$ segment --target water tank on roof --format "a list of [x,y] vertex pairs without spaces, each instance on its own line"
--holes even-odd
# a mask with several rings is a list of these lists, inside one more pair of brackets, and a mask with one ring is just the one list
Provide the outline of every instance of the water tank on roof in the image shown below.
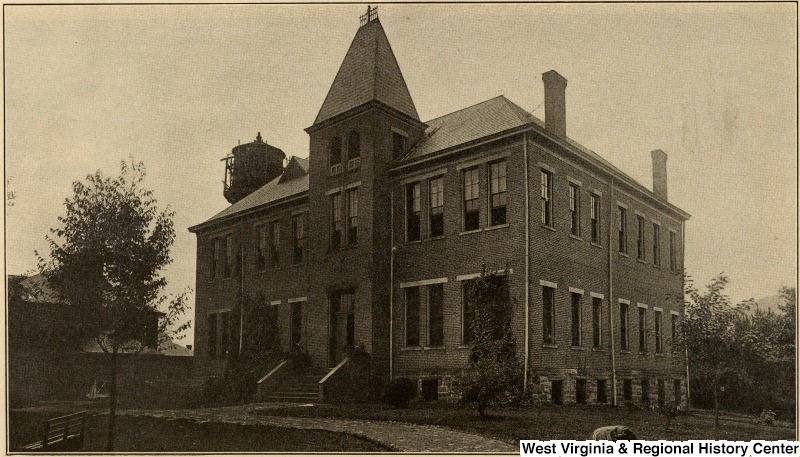
[[279,176],[283,170],[283,162],[286,156],[282,150],[266,143],[259,132],[254,142],[240,145],[233,148],[230,156],[224,158],[225,164],[224,197],[232,204],[237,202]]

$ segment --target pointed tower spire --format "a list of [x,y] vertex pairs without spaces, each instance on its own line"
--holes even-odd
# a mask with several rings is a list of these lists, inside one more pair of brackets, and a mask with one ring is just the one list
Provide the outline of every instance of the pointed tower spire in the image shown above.
[[352,42],[315,120],[315,125],[364,104],[374,101],[380,102],[419,122],[418,114],[398,64],[377,14],[377,8],[369,7],[367,13],[361,16],[361,25]]

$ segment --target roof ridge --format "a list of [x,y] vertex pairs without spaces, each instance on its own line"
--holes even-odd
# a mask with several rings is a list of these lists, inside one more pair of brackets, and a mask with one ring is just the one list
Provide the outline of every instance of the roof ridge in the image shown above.
[[499,98],[505,98],[502,94],[489,99],[476,103],[446,114],[431,119],[424,122],[427,124],[432,122],[443,118],[466,110],[483,104]]
[[516,103],[509,99],[504,95],[500,95],[508,104],[510,104],[515,114],[519,117],[522,122],[527,123],[532,122],[533,114],[527,111],[522,107]]

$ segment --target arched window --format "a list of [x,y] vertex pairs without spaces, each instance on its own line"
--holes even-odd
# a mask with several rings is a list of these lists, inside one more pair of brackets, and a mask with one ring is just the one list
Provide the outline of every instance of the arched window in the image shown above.
[[348,142],[348,159],[351,160],[360,157],[360,135],[357,131],[353,131],[349,133]]
[[331,166],[341,164],[342,160],[342,145],[340,137],[335,137],[331,139],[329,147],[329,160]]

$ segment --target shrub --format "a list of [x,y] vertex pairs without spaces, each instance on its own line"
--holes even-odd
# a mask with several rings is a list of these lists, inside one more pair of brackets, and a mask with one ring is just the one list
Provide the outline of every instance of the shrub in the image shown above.
[[386,391],[384,401],[389,404],[398,408],[407,408],[411,400],[416,395],[416,387],[414,382],[408,378],[397,378],[390,381]]
[[776,414],[773,410],[766,409],[762,411],[757,420],[757,422],[762,424],[769,425],[773,425],[776,418]]

